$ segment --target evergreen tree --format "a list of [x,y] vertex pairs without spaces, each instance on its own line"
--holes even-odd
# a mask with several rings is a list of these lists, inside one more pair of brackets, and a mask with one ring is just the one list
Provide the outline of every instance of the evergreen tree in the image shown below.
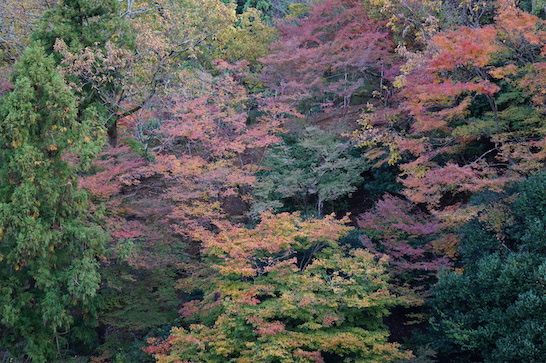
[[544,293],[546,285],[546,173],[542,172],[517,184],[503,193],[482,193],[481,199],[489,199],[488,208],[463,228],[464,235],[460,248],[464,271],[457,273],[453,271],[443,274],[435,288],[435,295],[432,301],[433,312],[432,323],[434,334],[433,341],[439,351],[442,361],[461,362],[543,362],[546,354],[546,298]]
[[128,42],[128,24],[120,17],[120,3],[115,0],[62,0],[53,5],[44,15],[41,20],[41,27],[34,35],[34,39],[42,41],[47,51],[52,52],[56,39],[61,39],[75,52],[99,43],[103,48],[107,42],[113,40],[119,43]]
[[[63,0],[58,2],[45,12],[41,20],[41,27],[34,33],[33,38],[43,43],[47,53],[53,53],[57,63],[65,67],[68,74],[67,80],[74,83],[79,102],[80,112],[90,106],[94,106],[99,112],[107,129],[111,144],[115,145],[117,141],[117,120],[135,111],[128,111],[123,116],[119,106],[124,101],[122,80],[124,71],[122,61],[112,61],[112,55],[121,52],[128,58],[134,49],[134,37],[126,20],[121,15],[120,1],[112,0]],[[64,55],[62,50],[66,50],[81,63],[85,64],[86,71],[74,72],[63,62]]]
[[[102,254],[105,237],[104,232],[90,221],[85,191],[78,189],[76,173],[80,165],[87,164],[102,145],[103,135],[101,129],[92,121],[76,121],[77,108],[75,98],[56,69],[52,56],[46,56],[43,48],[35,44],[24,53],[20,61],[15,65],[14,90],[0,100],[0,348],[9,350],[15,356],[27,356],[34,362],[56,361],[71,339],[77,341],[77,347],[84,347],[89,341],[97,306],[96,294],[100,280],[98,257]],[[92,109],[82,113],[89,120],[98,119]]]

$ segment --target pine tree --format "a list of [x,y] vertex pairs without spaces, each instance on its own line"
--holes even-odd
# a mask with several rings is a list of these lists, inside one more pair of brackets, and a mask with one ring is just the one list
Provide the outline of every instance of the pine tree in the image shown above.
[[[104,139],[101,129],[91,121],[76,122],[77,107],[75,98],[56,69],[52,57],[46,56],[43,47],[33,44],[15,66],[14,90],[0,100],[0,349],[9,349],[14,356],[25,355],[35,362],[55,361],[71,339],[78,339],[77,347],[83,347],[97,308],[96,294],[100,280],[98,257],[102,254],[105,236],[100,227],[93,225],[88,211],[86,193],[77,186],[77,166],[87,163],[100,147]],[[96,113],[89,109],[83,114],[96,121]]]

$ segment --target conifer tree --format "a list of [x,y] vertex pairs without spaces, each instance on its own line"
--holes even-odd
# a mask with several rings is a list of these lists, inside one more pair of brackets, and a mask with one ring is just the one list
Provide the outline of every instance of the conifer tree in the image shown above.
[[86,110],[83,115],[86,121],[76,122],[77,108],[75,98],[56,69],[52,56],[46,56],[43,47],[33,44],[15,66],[14,90],[0,99],[0,349],[8,349],[14,356],[26,356],[34,362],[57,361],[70,340],[77,340],[77,347],[85,346],[97,307],[96,294],[100,280],[98,257],[102,254],[105,236],[100,227],[93,225],[88,211],[86,193],[77,186],[77,167],[87,163],[101,147],[104,139],[102,130],[92,120],[97,118],[93,110]]
[[[120,110],[120,104],[127,101],[124,97],[123,86],[121,82],[124,73],[128,73],[126,66],[132,59],[134,37],[129,28],[129,24],[121,15],[120,3],[115,0],[62,0],[53,5],[42,17],[40,28],[33,34],[33,38],[41,42],[45,47],[47,53],[53,53],[56,61],[64,67],[64,71],[67,75],[67,81],[74,83],[74,88],[79,98],[79,111],[93,105],[99,111],[104,123],[108,130],[111,144],[116,146],[117,140],[117,119],[130,114],[135,110]],[[68,55],[68,63],[73,62],[72,56],[85,67],[86,72],[67,69],[66,59]],[[134,108],[139,109],[141,104]],[[116,57],[121,59],[112,59]]]
[[46,48],[46,51],[51,52],[57,39],[62,39],[75,52],[96,44],[103,46],[110,40],[116,40],[117,43],[126,42],[128,24],[120,17],[120,2],[113,0],[62,0],[53,5],[42,17],[40,29],[32,36],[37,40],[41,40]]
[[488,202],[487,207],[461,229],[462,235],[459,251],[464,268],[458,272],[448,271],[441,275],[435,287],[433,299],[429,302],[432,308],[432,335],[430,339],[438,350],[440,361],[463,362],[542,362],[546,353],[546,297],[544,293],[546,284],[546,173],[541,172],[508,187],[501,193],[483,192],[472,199],[475,204]]

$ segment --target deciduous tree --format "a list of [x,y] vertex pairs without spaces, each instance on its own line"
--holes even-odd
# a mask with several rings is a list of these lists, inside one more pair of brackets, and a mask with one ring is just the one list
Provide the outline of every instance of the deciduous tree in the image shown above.
[[386,80],[392,64],[392,56],[393,44],[390,39],[388,30],[382,27],[383,23],[372,19],[367,15],[365,3],[358,1],[328,0],[312,4],[309,14],[303,19],[288,21],[280,27],[282,38],[271,46],[272,53],[262,59],[266,66],[263,72],[263,78],[267,85],[275,92],[276,96],[297,103],[311,99],[311,104],[328,104],[333,101],[344,106],[349,105],[352,96],[364,88],[369,95],[382,86],[381,82]]
[[152,339],[146,350],[160,362],[183,360],[198,362],[219,362],[228,360],[240,362],[323,362],[327,360],[382,362],[392,361],[410,355],[399,350],[399,345],[387,342],[387,333],[381,320],[399,300],[388,292],[383,261],[377,261],[375,256],[363,250],[344,251],[336,241],[349,231],[343,223],[330,217],[302,221],[298,215],[283,213],[278,215],[264,214],[261,222],[253,229],[232,226],[228,223],[218,223],[218,233],[206,233],[201,236],[205,256],[210,267],[209,278],[197,285],[203,290],[204,299],[188,302],[181,311],[186,321],[194,323],[185,328],[173,328],[167,340]]
[[[383,112],[384,117],[365,124],[365,144],[371,145],[379,141],[388,144],[393,162],[402,157],[407,158],[400,166],[402,173],[401,181],[406,188],[403,193],[415,203],[426,203],[431,210],[441,210],[458,202],[467,202],[469,196],[485,189],[500,190],[504,183],[540,169],[544,162],[542,117],[539,97],[535,96],[535,110],[531,106],[531,95],[540,88],[540,71],[544,58],[543,44],[546,34],[542,29],[544,21],[505,2],[499,2],[497,14],[492,24],[472,28],[463,26],[441,32],[432,37],[427,50],[422,53],[409,53],[404,73],[397,81],[403,97],[403,107],[395,112]],[[453,216],[452,209],[446,215]]]
[[412,296],[417,304],[423,303],[436,279],[440,270],[451,265],[450,257],[455,258],[458,239],[452,234],[442,231],[442,222],[434,217],[419,210],[415,205],[393,196],[385,195],[382,200],[378,201],[373,209],[360,216],[357,224],[362,230],[363,234],[361,238],[364,246],[374,253],[387,256],[389,263],[389,271],[393,277],[393,285],[397,292]]
[[359,184],[364,181],[360,174],[368,168],[367,160],[360,156],[353,147],[351,140],[345,140],[335,135],[319,129],[309,127],[300,134],[295,136],[286,135],[282,143],[276,145],[269,150],[262,164],[262,170],[257,173],[257,180],[254,187],[254,194],[256,198],[252,209],[256,215],[266,210],[275,211],[292,211],[299,210],[306,215],[313,214],[322,216],[327,205],[333,206],[335,201],[355,191]]

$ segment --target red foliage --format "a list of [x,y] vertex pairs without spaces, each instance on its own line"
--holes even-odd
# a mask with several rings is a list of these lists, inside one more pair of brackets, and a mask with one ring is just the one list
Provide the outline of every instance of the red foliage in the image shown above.
[[142,157],[133,153],[127,145],[121,145],[115,148],[110,147],[101,154],[94,165],[95,173],[80,177],[80,186],[88,190],[97,207],[104,209],[104,226],[111,236],[114,249],[127,241],[132,241],[135,249],[124,260],[134,267],[149,268],[176,263],[181,256],[171,253],[171,249],[179,249],[181,241],[175,237],[167,218],[172,209],[163,198],[164,189],[160,180],[153,178],[154,174],[147,171],[146,166],[148,162]]
[[217,69],[220,75],[207,84],[203,94],[194,98],[179,97],[172,100],[171,118],[162,122],[162,127],[157,134],[163,139],[156,155],[156,162],[137,170],[160,176],[164,181],[168,190],[166,196],[167,200],[174,205],[170,218],[176,222],[176,231],[183,235],[189,236],[210,225],[212,221],[224,218],[226,214],[224,206],[228,201],[232,204],[240,204],[243,210],[230,213],[241,216],[249,197],[248,193],[254,181],[254,174],[267,146],[278,141],[275,134],[279,129],[282,118],[276,114],[279,110],[273,107],[273,112],[265,110],[264,116],[252,124],[248,123],[247,104],[249,97],[242,83],[246,76],[247,64],[230,65],[220,59],[217,63]]
[[412,131],[416,133],[423,133],[438,130],[449,132],[449,123],[467,115],[470,103],[473,94],[494,95],[500,88],[486,78],[487,74],[479,69],[490,62],[492,56],[498,49],[496,42],[496,29],[492,26],[487,26],[483,28],[474,29],[465,27],[439,34],[433,37],[427,54],[405,78],[402,94],[406,99],[405,107],[415,119]]
[[84,176],[80,178],[80,186],[88,190],[95,199],[102,200],[107,200],[113,196],[120,193],[125,184],[124,180],[127,173],[145,165],[146,161],[141,157],[131,152],[129,146],[123,146],[109,148],[100,154],[97,160],[94,164],[94,168],[97,170],[94,174]]
[[[322,99],[327,93],[341,98],[346,106],[354,93],[365,84],[376,84],[381,77],[387,78],[391,74],[393,45],[383,23],[373,20],[368,16],[365,4],[359,1],[335,0],[328,0],[312,4],[311,11],[307,17],[294,23],[286,22],[279,27],[283,37],[272,46],[272,53],[261,61],[266,65],[263,72],[263,78],[271,89],[276,92],[276,96],[291,102],[295,102],[314,97]],[[318,103],[329,103],[333,100],[325,100]]]
[[393,275],[395,282],[403,291],[408,289],[421,294],[426,294],[428,289],[434,281],[439,270],[451,266],[448,255],[454,256],[453,246],[438,242],[441,237],[441,242],[447,241],[442,235],[444,224],[434,217],[419,210],[415,205],[390,195],[385,195],[382,200],[378,201],[374,208],[359,217],[358,226],[363,229],[362,244],[374,254],[389,256],[389,270]]
[[[502,101],[504,92],[521,92],[532,97],[537,110],[544,110],[545,99],[542,95],[545,74],[542,59],[546,40],[545,21],[524,12],[515,7],[501,3],[494,24],[474,28],[462,27],[437,33],[422,53],[406,53],[408,61],[404,68],[405,72],[397,81],[401,87],[401,108],[379,112],[362,123],[366,129],[358,134],[366,146],[385,145],[389,147],[391,164],[405,157],[410,159],[399,166],[402,171],[400,180],[406,188],[403,194],[415,203],[424,203],[432,210],[440,210],[485,189],[497,190],[509,182],[540,168],[546,160],[543,137],[543,128],[531,117],[523,124],[511,119],[511,114],[523,113],[521,105]],[[379,157],[382,153],[375,152],[374,157]]]

